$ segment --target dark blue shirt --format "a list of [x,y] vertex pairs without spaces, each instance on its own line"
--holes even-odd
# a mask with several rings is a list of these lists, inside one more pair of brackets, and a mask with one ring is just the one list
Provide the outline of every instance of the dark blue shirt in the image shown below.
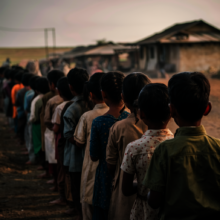
[[124,111],[117,119],[115,118],[111,115],[106,115],[100,116],[93,120],[92,126],[91,128],[90,151],[90,156],[95,157],[99,159],[99,164],[96,171],[95,183],[94,187],[93,200],[93,205],[96,206],[100,207],[103,209],[107,210],[109,207],[111,195],[112,182],[112,178],[109,172],[108,172],[106,160],[106,147],[108,142],[109,130],[114,123],[123,119],[127,118],[129,114],[128,112]]

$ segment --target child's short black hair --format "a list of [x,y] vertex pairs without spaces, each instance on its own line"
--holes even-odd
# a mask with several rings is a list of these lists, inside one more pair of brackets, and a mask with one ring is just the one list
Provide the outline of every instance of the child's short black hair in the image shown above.
[[133,105],[135,100],[138,99],[139,94],[143,87],[147,84],[151,83],[150,79],[145,75],[141,73],[132,73],[128,75],[127,75],[124,80],[123,83],[122,91],[124,99],[125,102],[131,104],[129,105]]
[[30,84],[31,89],[35,91],[36,89],[36,80],[40,78],[39,76],[34,75],[30,78],[29,82],[29,86]]
[[[22,82],[22,78],[24,74],[24,72],[22,71],[17,72],[14,76],[14,79],[21,83]],[[16,70],[12,70],[10,71],[14,71]]]
[[5,77],[8,81],[11,77],[10,75],[11,69],[10,70],[9,68],[5,70]]
[[198,72],[183,72],[173,76],[169,81],[168,86],[170,101],[175,107],[182,118],[187,121],[195,122],[201,119],[207,107],[209,101],[210,89],[210,84],[208,80],[202,73]]
[[29,82],[31,78],[33,75],[34,74],[28,73],[24,73],[22,76],[22,81],[21,81],[24,86],[29,86]]
[[121,95],[122,91],[122,86],[124,78],[124,74],[121,72],[116,71],[114,72],[109,72],[104,75],[101,80],[101,90],[105,92],[108,96],[109,99],[113,102],[119,104],[122,99]]
[[68,81],[67,77],[63,77],[59,79],[57,83],[57,88],[61,94],[63,96],[69,100],[70,100],[74,97],[73,96],[70,90]]
[[57,83],[60,78],[64,76],[64,73],[62,71],[58,70],[52,70],[48,73],[47,78],[50,84],[53,83],[56,87],[57,85]]
[[19,72],[13,69],[10,69],[10,76],[11,80],[14,80],[15,79],[15,75]]
[[49,92],[50,91],[48,81],[49,80],[45,77],[41,77],[37,79],[36,82],[35,87],[36,85],[36,90],[42,94],[45,94]]
[[17,65],[12,65],[11,69],[12,67],[12,69],[17,71],[17,72],[21,71],[25,71],[24,70],[21,66]]
[[101,79],[101,78],[106,74],[102,72],[98,72],[94,74],[90,77],[90,78],[88,82],[87,81],[86,85],[88,92],[92,92],[96,97],[99,100],[103,100],[103,97],[102,96],[100,83]]
[[140,93],[138,100],[138,105],[140,109],[140,110],[144,112],[146,118],[153,122],[162,124],[166,122],[170,117],[170,113],[169,102],[170,102],[168,94],[168,89],[166,85],[159,83],[150,83],[144,87]]
[[0,75],[3,75],[4,76],[7,69],[5,66],[4,67],[0,67]]
[[89,80],[89,76],[86,70],[84,69],[76,68],[72,68],[74,69],[71,69],[67,75],[68,80],[69,84],[73,87],[74,91],[78,94],[82,94],[83,92],[84,84]]

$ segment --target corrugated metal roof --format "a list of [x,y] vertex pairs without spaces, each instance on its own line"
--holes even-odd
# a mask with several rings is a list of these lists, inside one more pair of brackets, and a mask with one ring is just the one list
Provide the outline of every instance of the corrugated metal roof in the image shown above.
[[[220,40],[219,36],[220,32],[220,30],[212,26],[201,20],[196,20],[198,21],[194,21],[180,24],[176,24],[170,27],[159,33],[157,33],[149,37],[144,39],[137,42],[136,43],[140,45],[145,44],[155,43],[159,42],[163,43],[167,43],[194,42],[201,42],[214,41],[218,41]],[[178,33],[179,32],[183,32],[187,29],[201,23],[203,23],[210,26],[216,30],[219,34],[211,32],[205,33],[185,33],[189,35],[188,38],[189,39],[181,39],[183,40],[176,39],[172,39],[172,36]]]
[[69,52],[64,54],[62,57],[65,58],[73,58],[83,56],[91,56],[108,55],[113,55],[115,54],[115,50],[119,49],[120,50],[129,49],[130,47],[131,46],[127,46],[115,44],[111,44],[107,45],[102,45],[98,46],[98,45],[81,48],[76,49],[78,50],[73,50]]

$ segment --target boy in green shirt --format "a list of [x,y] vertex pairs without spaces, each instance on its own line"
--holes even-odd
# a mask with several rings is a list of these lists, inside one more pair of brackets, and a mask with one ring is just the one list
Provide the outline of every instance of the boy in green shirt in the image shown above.
[[210,88],[209,80],[201,73],[193,72],[184,72],[173,76],[170,80],[168,86],[170,101],[170,105],[171,115],[179,127],[175,135],[174,139],[168,140],[160,144],[155,150],[147,173],[143,182],[150,190],[148,197],[148,204],[153,208],[160,208],[159,216],[161,220],[170,219],[192,220],[211,219],[220,219],[220,140],[207,135],[205,130],[201,123],[202,117],[208,115],[211,110],[211,103],[209,102]]

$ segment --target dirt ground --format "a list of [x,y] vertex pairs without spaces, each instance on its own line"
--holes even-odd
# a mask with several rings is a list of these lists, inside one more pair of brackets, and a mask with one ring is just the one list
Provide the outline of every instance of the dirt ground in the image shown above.
[[51,186],[46,183],[47,180],[38,179],[37,176],[43,172],[41,171],[37,171],[35,166],[25,165],[29,157],[21,154],[21,146],[16,143],[16,139],[14,139],[14,134],[9,128],[4,125],[5,121],[4,115],[0,113],[0,219],[8,219],[13,220],[17,219],[36,220],[66,220],[75,219],[70,217],[63,214],[63,211],[69,207],[63,206],[50,205],[49,202],[57,198],[58,198],[58,193],[54,193],[49,190]]
[[[36,170],[36,166],[29,166],[24,164],[28,160],[28,156],[21,155],[21,146],[18,145],[14,137],[14,133],[10,131],[8,127],[4,125],[5,121],[4,115],[0,113],[0,219],[9,219],[44,220],[67,220],[72,218],[64,215],[62,212],[68,208],[48,204],[49,202],[57,198],[58,198],[58,193],[53,193],[48,190],[50,185],[46,184],[46,180],[37,179],[37,176],[42,172]],[[215,137],[220,138],[220,80],[210,80],[212,86],[211,89],[211,95],[210,99],[213,105],[213,109],[209,116],[204,118],[203,123],[207,131],[207,133]],[[174,133],[177,127],[172,119],[168,126]],[[153,80],[153,82],[158,82],[167,83],[168,79],[158,80]]]

